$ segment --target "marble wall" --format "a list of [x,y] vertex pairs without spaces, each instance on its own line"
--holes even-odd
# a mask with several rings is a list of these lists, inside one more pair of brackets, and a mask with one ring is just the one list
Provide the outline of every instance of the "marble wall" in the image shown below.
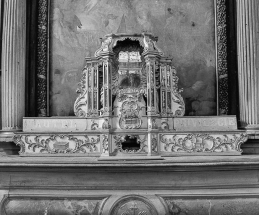
[[176,66],[179,78],[179,87],[183,89],[183,95],[186,105],[186,115],[216,115],[216,69],[215,56],[214,4],[214,0],[52,0],[50,8],[50,22],[51,26],[50,45],[50,115],[55,116],[63,116],[74,115],[73,110],[73,104],[77,96],[76,92],[77,84],[80,79],[85,57],[94,55],[95,50],[100,46],[100,42],[99,38],[109,33],[140,33],[144,31],[148,31],[159,37],[158,45],[165,53],[165,55],[173,57],[174,66]]

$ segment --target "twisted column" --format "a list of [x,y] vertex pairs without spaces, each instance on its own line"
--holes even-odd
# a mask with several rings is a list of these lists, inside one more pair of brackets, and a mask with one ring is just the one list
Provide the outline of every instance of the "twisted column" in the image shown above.
[[238,50],[238,68],[239,90],[240,115],[241,127],[248,129],[254,129],[259,128],[259,70],[259,14],[259,4],[258,0],[237,0],[237,28]]
[[4,5],[3,27],[2,50],[2,78],[1,82],[2,92],[2,133],[7,132],[11,132],[16,131],[22,129],[22,119],[25,114],[25,62],[26,50],[25,46],[26,40],[26,0],[5,0]]

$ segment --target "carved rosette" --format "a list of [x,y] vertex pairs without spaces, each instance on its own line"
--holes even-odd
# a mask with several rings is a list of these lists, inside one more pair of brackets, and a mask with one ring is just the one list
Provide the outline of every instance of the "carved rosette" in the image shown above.
[[219,134],[193,133],[188,134],[160,134],[160,138],[161,152],[172,153],[222,153],[222,152],[226,153],[241,154],[242,150],[240,148],[241,144],[245,142],[248,138],[246,133],[237,133]]
[[29,134],[31,135],[17,135],[13,138],[16,145],[20,146],[21,149],[19,153],[20,155],[27,154],[69,154],[67,155],[76,154],[87,154],[96,153],[94,154],[100,153],[100,135],[67,135],[69,134],[63,135],[59,134],[49,135],[41,134],[35,135]]

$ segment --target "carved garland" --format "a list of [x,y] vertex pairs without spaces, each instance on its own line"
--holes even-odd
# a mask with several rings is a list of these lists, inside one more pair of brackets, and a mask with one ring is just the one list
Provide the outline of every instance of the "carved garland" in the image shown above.
[[[38,30],[37,67],[37,108],[38,116],[47,116],[47,107],[48,103],[47,98],[48,87],[47,83],[48,47],[48,0],[39,0],[38,11]],[[228,114],[228,85],[227,62],[227,32],[226,28],[227,24],[226,11],[226,0],[215,0],[216,24],[216,37],[217,55],[218,87],[218,110],[219,114]]]

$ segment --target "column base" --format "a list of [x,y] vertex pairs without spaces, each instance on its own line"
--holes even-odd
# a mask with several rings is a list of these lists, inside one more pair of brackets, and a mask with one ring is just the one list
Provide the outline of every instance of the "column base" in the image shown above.
[[18,132],[23,131],[21,130],[0,130],[0,142],[13,142],[13,138],[15,134],[13,133]]
[[15,145],[13,141],[14,133],[15,132],[19,131],[21,130],[16,130],[8,131],[0,130],[0,156],[17,155],[20,149],[20,147]]

